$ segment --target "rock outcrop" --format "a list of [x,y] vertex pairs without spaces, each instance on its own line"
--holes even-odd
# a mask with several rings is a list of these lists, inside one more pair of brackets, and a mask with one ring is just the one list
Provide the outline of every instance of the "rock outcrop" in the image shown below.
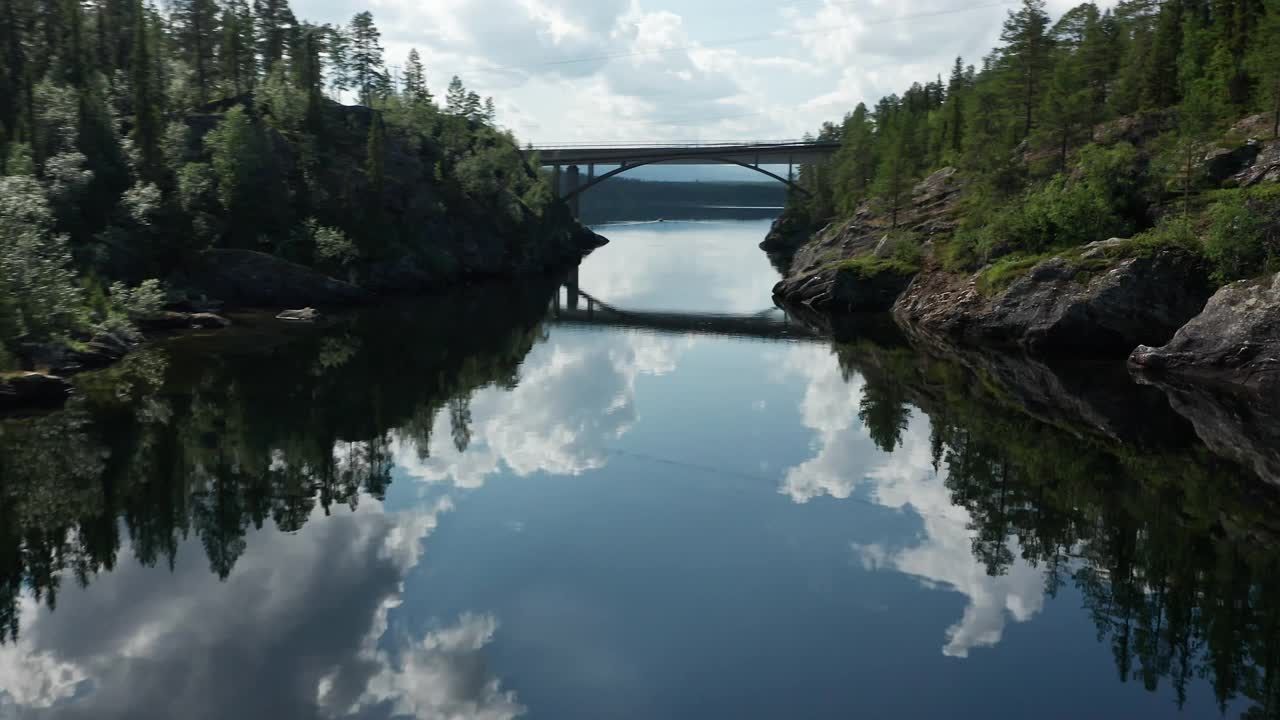
[[202,252],[189,269],[188,282],[199,290],[232,306],[255,307],[341,306],[367,302],[373,299],[373,294],[364,289],[268,254],[247,250],[217,249]]
[[806,276],[818,274],[838,262],[874,253],[886,236],[894,233],[911,236],[926,246],[936,237],[948,235],[954,231],[957,222],[956,213],[963,184],[956,168],[945,168],[932,174],[914,188],[911,203],[902,209],[895,229],[891,217],[871,203],[864,203],[851,218],[826,227],[797,252],[791,266],[788,282],[800,284]]
[[1131,365],[1148,370],[1205,376],[1255,389],[1274,392],[1280,390],[1280,274],[1261,279],[1238,282],[1223,288],[1211,298],[1202,312],[1178,331],[1171,341],[1161,347],[1139,347],[1130,358]]
[[822,312],[836,313],[884,312],[891,309],[897,299],[910,283],[916,271],[889,266],[874,272],[862,272],[849,268],[832,268],[810,275],[784,280],[774,287],[774,296],[785,304],[805,306]]
[[66,379],[53,375],[31,372],[0,379],[0,412],[13,412],[22,410],[47,409],[61,407],[70,395],[71,385]]
[[1113,240],[1088,246],[1078,255],[1053,257],[1039,263],[1001,292],[988,296],[979,291],[976,277],[956,275],[938,269],[920,274],[894,306],[897,320],[927,335],[969,343],[1020,347],[1035,354],[1062,352],[1124,356],[1141,343],[1163,343],[1201,310],[1210,294],[1210,281],[1201,262],[1174,249],[1108,260],[1099,256],[1102,250],[1116,247]]

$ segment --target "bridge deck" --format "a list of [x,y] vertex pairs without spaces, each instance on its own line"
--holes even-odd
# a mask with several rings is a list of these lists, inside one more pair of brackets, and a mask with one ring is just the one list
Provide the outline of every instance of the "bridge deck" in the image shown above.
[[560,146],[536,148],[542,165],[616,165],[637,163],[660,164],[712,165],[721,163],[726,160],[749,165],[766,164],[784,165],[792,163],[802,164],[824,159],[840,148],[838,142],[781,142],[776,143],[676,145],[582,146]]

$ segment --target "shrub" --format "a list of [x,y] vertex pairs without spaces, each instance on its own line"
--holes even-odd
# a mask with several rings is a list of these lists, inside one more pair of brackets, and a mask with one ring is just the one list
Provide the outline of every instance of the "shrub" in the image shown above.
[[81,293],[69,264],[71,259],[66,235],[52,233],[53,217],[44,190],[32,176],[0,177],[0,339],[7,341],[20,338],[42,341],[70,331],[80,325]]
[[1280,270],[1280,185],[1230,193],[1210,207],[1208,213],[1210,221],[1204,241],[1204,250],[1214,267],[1215,279],[1223,283]]
[[355,245],[340,229],[321,225],[313,218],[307,220],[305,225],[307,233],[311,238],[314,245],[315,256],[318,261],[333,263],[342,266],[347,266],[359,257],[359,253]]

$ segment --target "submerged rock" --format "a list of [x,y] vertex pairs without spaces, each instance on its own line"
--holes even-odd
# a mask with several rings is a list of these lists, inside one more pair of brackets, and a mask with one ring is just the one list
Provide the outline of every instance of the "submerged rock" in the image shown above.
[[1115,240],[1087,246],[1078,256],[1051,258],[1040,262],[1002,291],[988,296],[979,291],[976,278],[935,271],[920,275],[897,302],[893,313],[901,322],[927,335],[973,343],[1018,346],[1036,354],[1063,352],[1124,356],[1141,343],[1163,343],[1202,309],[1211,292],[1207,273],[1199,260],[1174,250],[1161,250],[1148,255],[1106,260],[1097,256],[1104,250],[1115,250]]
[[187,312],[167,311],[136,320],[134,324],[141,330],[145,332],[185,330],[193,328],[204,329],[218,329],[229,327],[231,323],[228,319],[212,313],[204,312],[191,313]]
[[275,317],[281,320],[293,322],[315,322],[319,317],[319,313],[313,308],[308,308],[310,307],[296,310],[287,310],[280,313]]
[[10,412],[29,409],[44,409],[57,408],[64,404],[71,392],[71,383],[65,379],[54,375],[30,372],[0,380],[0,412]]
[[1251,388],[1270,391],[1280,390],[1280,274],[1264,278],[1234,283],[1223,288],[1211,298],[1202,313],[1189,322],[1163,347],[1139,347],[1130,357],[1131,364],[1143,369],[1202,375]]
[[362,288],[333,278],[306,267],[260,252],[245,250],[218,249],[201,252],[190,271],[190,283],[202,291],[231,305],[267,307],[274,306],[336,306],[367,302],[373,299],[373,294]]

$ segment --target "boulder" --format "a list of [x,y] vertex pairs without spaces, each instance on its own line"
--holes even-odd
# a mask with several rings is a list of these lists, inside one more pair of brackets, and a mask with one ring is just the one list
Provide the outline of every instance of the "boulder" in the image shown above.
[[1206,175],[1214,185],[1219,185],[1236,175],[1245,171],[1253,166],[1261,151],[1261,144],[1255,140],[1251,140],[1243,145],[1232,148],[1213,148],[1205,156],[1203,162]]
[[63,406],[71,391],[71,384],[66,379],[52,375],[32,372],[0,379],[0,412],[11,412],[19,410],[56,408]]
[[1124,356],[1141,343],[1163,343],[1202,309],[1211,292],[1207,273],[1200,260],[1174,250],[1109,260],[1098,259],[1098,247],[1086,246],[1079,255],[1054,257],[1041,262],[999,294],[988,297],[979,292],[974,278],[934,271],[918,277],[893,307],[897,319],[926,335],[973,343],[1020,347],[1036,355],[1059,353]]
[[1163,347],[1140,346],[1130,357],[1131,364],[1142,369],[1204,376],[1255,389],[1273,391],[1280,390],[1280,274],[1259,279],[1239,282],[1226,286],[1211,298],[1201,314],[1190,321]]
[[260,252],[245,250],[218,249],[201,252],[190,269],[190,283],[205,293],[232,305],[253,307],[292,306],[341,306],[369,302],[374,296],[362,288],[333,278],[306,267]]

